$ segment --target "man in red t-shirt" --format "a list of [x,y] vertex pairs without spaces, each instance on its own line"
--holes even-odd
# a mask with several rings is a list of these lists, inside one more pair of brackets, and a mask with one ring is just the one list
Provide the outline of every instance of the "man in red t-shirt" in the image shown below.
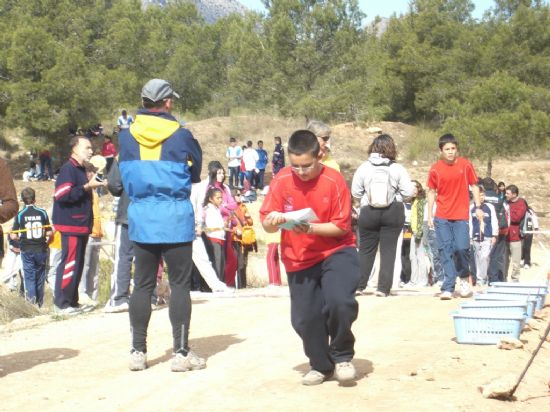
[[[440,300],[450,300],[453,296],[457,276],[461,277],[461,288],[460,293],[462,297],[468,297],[472,295],[469,279],[470,244],[469,233],[469,187],[471,187],[476,210],[476,215],[481,222],[484,216],[479,195],[478,179],[473,166],[467,159],[458,157],[458,142],[452,134],[445,134],[439,138],[440,160],[433,164],[429,172],[427,185],[429,189],[428,194],[428,223],[431,228],[435,227],[436,237],[439,246],[441,262],[444,270],[444,279],[441,288]],[[433,216],[434,202],[436,203],[435,217]]]
[[290,229],[282,229],[281,242],[282,260],[286,268],[291,298],[291,323],[302,340],[305,353],[310,360],[311,370],[301,379],[304,385],[319,385],[334,374],[340,383],[355,380],[356,373],[352,362],[355,339],[350,327],[358,314],[358,304],[355,298],[355,293],[360,277],[359,265],[354,236],[351,229],[351,196],[343,176],[335,170],[320,164],[322,156],[316,136],[308,130],[298,130],[291,135],[288,144],[290,166],[279,171],[271,183],[269,191],[261,207],[260,216],[264,229],[270,233],[277,231],[280,225],[289,224],[284,213],[308,208],[312,209],[317,217],[313,222],[296,224]]

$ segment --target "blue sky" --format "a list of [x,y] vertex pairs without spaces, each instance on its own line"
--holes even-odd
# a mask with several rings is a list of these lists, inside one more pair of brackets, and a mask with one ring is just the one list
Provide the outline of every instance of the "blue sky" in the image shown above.
[[[367,21],[371,20],[378,15],[382,17],[390,17],[393,13],[397,13],[397,14],[406,12],[408,9],[409,0],[359,0],[360,8],[367,16]],[[482,17],[484,11],[492,7],[494,3],[493,0],[472,0],[476,7],[473,13],[474,18],[478,18]],[[239,0],[242,4],[251,9],[261,11],[265,11],[260,0]]]

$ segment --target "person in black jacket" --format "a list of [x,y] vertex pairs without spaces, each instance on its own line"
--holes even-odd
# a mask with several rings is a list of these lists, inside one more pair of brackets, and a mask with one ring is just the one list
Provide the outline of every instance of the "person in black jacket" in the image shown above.
[[118,161],[115,158],[107,176],[108,183],[107,187],[110,193],[114,196],[119,198],[117,207],[115,237],[115,261],[112,275],[111,276],[111,293],[110,298],[105,307],[105,312],[111,313],[127,311],[129,306],[129,291],[131,279],[131,268],[134,257],[133,245],[128,236],[128,212],[129,198],[124,189],[122,183]]

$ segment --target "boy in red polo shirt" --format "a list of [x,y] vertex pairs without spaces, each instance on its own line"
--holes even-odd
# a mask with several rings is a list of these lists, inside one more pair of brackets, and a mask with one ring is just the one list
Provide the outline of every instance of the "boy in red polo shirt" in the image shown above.
[[278,230],[280,225],[287,223],[284,213],[309,208],[313,209],[318,219],[311,223],[298,224],[290,230],[282,230],[281,241],[282,260],[287,272],[291,299],[291,321],[295,330],[302,339],[305,353],[310,361],[311,369],[302,379],[303,385],[317,385],[328,379],[334,374],[340,383],[355,379],[356,372],[352,362],[355,339],[350,327],[357,317],[358,309],[355,293],[360,277],[359,265],[354,236],[351,229],[351,197],[343,176],[336,171],[319,163],[322,157],[316,135],[306,130],[298,130],[291,135],[288,144],[290,166],[282,169],[271,183],[269,191],[260,209],[260,218],[266,232],[272,233]]
[[[470,246],[469,229],[469,187],[471,187],[474,201],[476,208],[475,213],[479,220],[483,222],[484,214],[481,208],[481,203],[477,183],[478,179],[473,166],[467,159],[458,156],[458,142],[452,134],[446,134],[439,138],[440,160],[431,167],[428,178],[428,223],[431,228],[435,227],[436,236],[439,246],[441,262],[444,272],[444,279],[441,288],[440,300],[450,300],[453,296],[457,276],[461,277],[461,288],[460,293],[462,297],[468,297],[472,294],[469,281]],[[436,202],[436,212],[434,218],[433,211],[434,202]]]

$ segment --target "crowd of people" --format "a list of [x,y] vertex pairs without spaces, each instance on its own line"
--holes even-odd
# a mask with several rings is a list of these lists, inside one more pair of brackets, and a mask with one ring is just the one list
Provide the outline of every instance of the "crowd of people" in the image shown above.
[[[519,282],[522,268],[531,265],[532,231],[539,229],[536,215],[514,185],[496,184],[490,177],[479,179],[471,162],[458,155],[459,142],[450,133],[439,138],[440,159],[431,167],[424,185],[410,178],[408,170],[397,161],[397,146],[389,134],[376,135],[368,149],[368,158],[356,169],[349,189],[332,154],[331,127],[315,119],[291,135],[286,145],[276,135],[270,157],[261,140],[240,145],[230,136],[224,161],[210,161],[205,178],[201,180],[202,150],[198,141],[172,114],[174,100],[180,97],[166,80],[152,79],[141,90],[142,107],[133,118],[125,110],[117,120],[118,146],[105,135],[99,162],[94,160],[91,138],[80,134],[70,138],[70,156],[56,174],[52,217],[37,204],[34,189],[26,188],[19,194],[24,206],[19,212],[13,180],[4,161],[0,159],[0,217],[2,224],[15,216],[8,240],[11,258],[4,280],[11,288],[20,263],[23,272],[22,293],[32,304],[43,305],[45,281],[53,288],[55,309],[62,314],[78,313],[84,304],[95,304],[98,290],[99,253],[103,236],[98,199],[107,189],[117,200],[115,224],[115,258],[106,312],[129,311],[132,339],[129,368],[136,371],[147,368],[147,330],[153,304],[157,304],[157,286],[166,266],[171,293],[169,313],[173,337],[172,372],[205,368],[207,362],[188,347],[191,314],[190,290],[234,293],[235,288],[247,288],[247,257],[257,249],[254,219],[246,204],[264,196],[258,218],[266,233],[268,284],[281,286],[280,258],[285,266],[290,292],[292,326],[301,338],[312,369],[301,380],[304,385],[317,385],[335,375],[341,383],[354,379],[354,338],[351,327],[358,314],[357,295],[367,294],[367,286],[376,287],[375,296],[386,297],[399,288],[439,285],[441,300],[453,299],[457,282],[460,296],[471,297],[473,286],[508,280]],[[314,218],[293,221],[287,213],[309,211]],[[46,159],[42,170],[49,180],[52,165]],[[265,179],[269,164],[273,177],[268,186]]]

